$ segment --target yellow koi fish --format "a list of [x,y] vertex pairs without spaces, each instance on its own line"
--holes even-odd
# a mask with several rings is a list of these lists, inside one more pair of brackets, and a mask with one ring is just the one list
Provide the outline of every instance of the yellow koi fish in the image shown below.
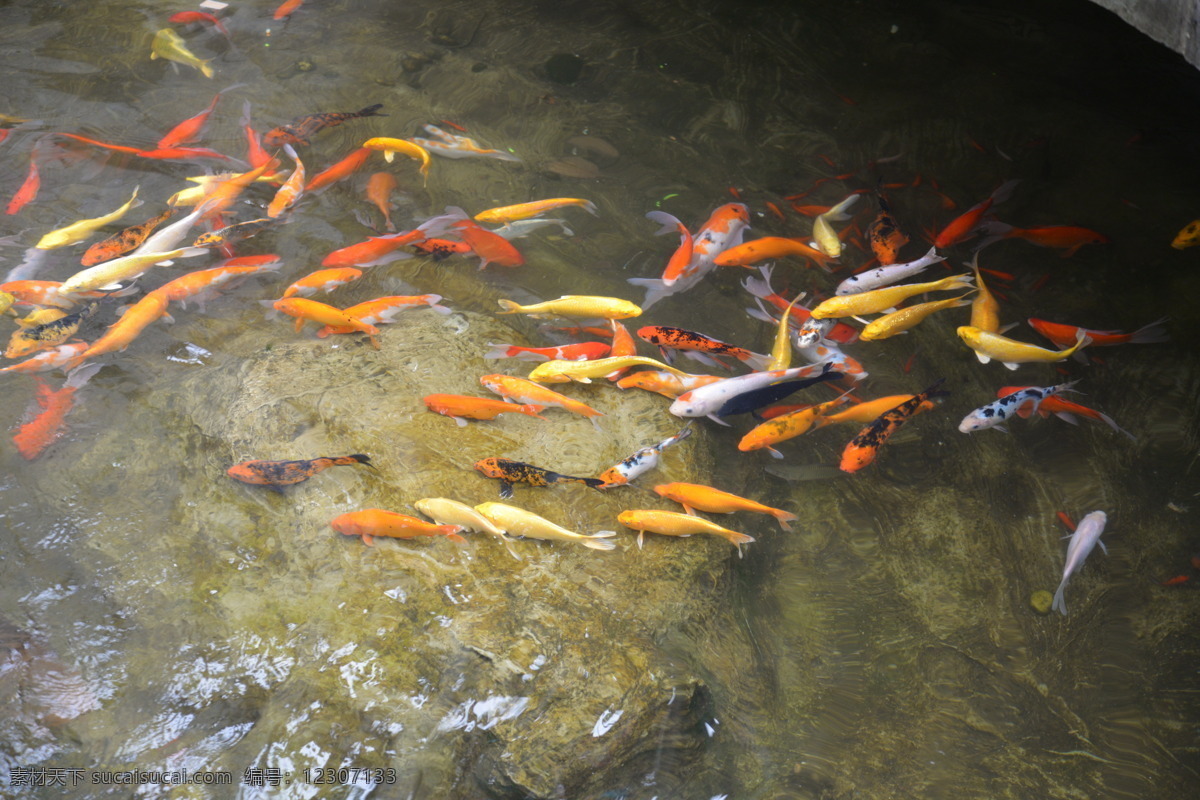
[[962,326],[957,329],[957,333],[967,346],[974,350],[980,362],[985,364],[994,359],[1002,363],[1011,370],[1015,370],[1020,363],[1050,363],[1064,360],[1092,342],[1081,328],[1078,332],[1076,342],[1073,346],[1059,351],[1054,351],[1010,339],[1001,335],[987,332],[971,326]]
[[789,337],[791,312],[792,307],[806,295],[802,292],[788,305],[780,320],[770,358],[766,371],[783,370],[788,369],[791,365],[792,345]]
[[836,231],[832,228],[832,223],[848,220],[852,216],[845,211],[858,200],[860,194],[853,194],[815,218],[812,233],[815,247],[831,258],[836,258],[840,257],[842,246],[841,241]]
[[642,548],[644,535],[647,531],[663,535],[685,537],[700,533],[704,533],[722,537],[738,548],[739,558],[741,554],[740,545],[754,541],[753,537],[720,526],[712,522],[696,516],[661,510],[625,510],[618,515],[618,520],[621,524],[638,532],[638,547]]
[[426,184],[431,160],[429,152],[421,146],[407,140],[383,137],[375,137],[363,143],[362,148],[382,151],[386,162],[391,163],[398,152],[421,162],[419,170]]
[[816,319],[847,317],[875,313],[895,307],[908,298],[925,292],[974,288],[970,282],[973,278],[969,273],[945,278],[938,281],[914,284],[906,284],[882,288],[857,294],[831,297],[821,303],[811,311],[811,316]]
[[650,358],[638,356],[624,356],[582,361],[551,360],[540,364],[529,374],[528,379],[540,383],[563,383],[571,381],[590,383],[592,378],[601,378],[614,371],[636,365],[644,365],[663,370],[684,378],[691,378],[689,374]]
[[78,243],[89,237],[98,229],[120,218],[141,201],[137,201],[138,187],[134,191],[129,201],[109,214],[97,218],[82,220],[51,232],[43,236],[34,247],[41,250],[48,250],[62,247]]
[[615,550],[615,543],[608,539],[616,535],[615,531],[600,531],[590,535],[575,533],[533,513],[517,507],[497,502],[488,502],[475,506],[475,510],[511,536],[517,536],[555,541],[575,542],[592,549],[601,550]]
[[930,315],[940,310],[968,305],[972,303],[961,296],[946,300],[927,302],[904,308],[879,318],[868,324],[860,334],[859,339],[863,341],[879,340],[903,333],[925,320]]
[[205,60],[199,58],[187,48],[182,38],[170,28],[165,28],[157,31],[152,42],[151,60],[161,58],[196,68],[204,75],[210,79],[214,77],[214,71],[209,65],[211,59]]
[[59,287],[59,294],[75,294],[95,290],[114,290],[120,288],[120,282],[134,279],[150,267],[177,258],[184,258],[202,255],[208,252],[206,248],[181,248],[165,252],[133,254],[108,261],[75,274]]
[[634,303],[617,298],[598,296],[575,296],[567,295],[555,300],[524,306],[518,304],[510,300],[502,299],[497,301],[504,310],[499,314],[514,314],[521,313],[540,318],[551,318],[556,316],[590,318],[598,317],[611,320],[635,317],[642,313],[642,309]]
[[491,209],[481,212],[474,217],[478,222],[497,223],[502,224],[538,216],[554,209],[572,205],[581,207],[593,214],[599,215],[595,204],[588,200],[575,198],[553,198]]
[[989,333],[998,333],[1000,329],[999,310],[999,304],[983,281],[978,264],[978,256],[977,252],[970,265],[975,274],[977,292],[972,302],[970,326]]

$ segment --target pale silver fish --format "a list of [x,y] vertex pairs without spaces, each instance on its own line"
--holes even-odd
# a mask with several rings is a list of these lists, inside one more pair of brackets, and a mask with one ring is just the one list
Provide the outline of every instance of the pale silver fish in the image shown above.
[[1061,581],[1055,593],[1051,609],[1066,615],[1067,611],[1064,596],[1064,590],[1070,576],[1079,569],[1094,547],[1098,545],[1107,554],[1105,546],[1099,539],[1106,525],[1107,517],[1104,511],[1095,511],[1088,514],[1080,520],[1068,543],[1064,568]]

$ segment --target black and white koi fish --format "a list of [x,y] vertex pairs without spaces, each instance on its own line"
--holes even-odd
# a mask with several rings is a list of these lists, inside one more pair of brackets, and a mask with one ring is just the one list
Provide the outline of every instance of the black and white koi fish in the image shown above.
[[1028,403],[1033,404],[1026,409],[1028,415],[1036,412],[1042,400],[1071,389],[1077,381],[1071,382],[1050,387],[1030,387],[1008,395],[994,402],[976,409],[966,416],[959,425],[959,431],[965,433],[993,427],[1004,430],[1001,424],[1010,418],[1018,415],[1018,410]]

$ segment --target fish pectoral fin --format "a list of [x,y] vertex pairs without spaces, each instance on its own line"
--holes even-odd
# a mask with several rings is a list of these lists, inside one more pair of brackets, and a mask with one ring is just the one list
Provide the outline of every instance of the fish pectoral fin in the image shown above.
[[714,414],[710,414],[705,416],[719,424],[727,427],[731,427],[730,424],[726,422]]
[[572,378],[576,381],[582,383],[589,384],[592,382],[590,378],[583,376]]
[[772,447],[766,447],[771,456],[777,459],[783,459],[784,455],[776,449]]
[[991,358],[976,351],[976,356],[978,360],[981,364],[986,364],[990,362]]
[[513,496],[513,484],[507,481],[502,480],[500,486],[500,497],[503,499],[511,499]]
[[450,417],[455,420],[456,424],[460,427],[464,427],[468,424],[465,418],[455,416]]
[[374,546],[374,537],[368,534],[362,534],[362,539],[365,545],[370,546]]
[[644,530],[638,531],[638,537],[637,541],[639,550],[643,549]]
[[1003,362],[1004,366],[1010,370],[1015,371],[1020,365],[1016,363],[1007,362]]
[[994,429],[1005,433],[1009,433],[1008,429],[1005,426],[1001,425],[996,425],[995,424]]
[[1100,548],[1103,553],[1107,556],[1107,550],[1103,542],[1097,539],[1096,543]]

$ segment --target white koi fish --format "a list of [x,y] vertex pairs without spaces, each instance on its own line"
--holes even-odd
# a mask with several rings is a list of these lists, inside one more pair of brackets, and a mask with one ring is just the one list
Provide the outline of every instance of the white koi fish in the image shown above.
[[1062,578],[1053,598],[1052,609],[1066,615],[1067,611],[1064,598],[1064,590],[1070,576],[1081,567],[1093,548],[1098,544],[1103,552],[1107,553],[1105,546],[1099,539],[1106,525],[1107,517],[1104,511],[1095,511],[1086,515],[1079,523],[1071,536],[1068,544]]
[[660,442],[656,445],[641,448],[632,455],[607,470],[598,477],[605,482],[600,488],[610,488],[614,486],[624,485],[657,466],[659,461],[659,456],[664,449],[677,443],[691,435],[690,421],[679,433]]
[[[964,417],[958,428],[960,432],[967,433],[992,427],[1004,431],[1002,423],[1021,412],[1021,417],[1037,412],[1042,400],[1071,389],[1077,381],[1066,383],[1049,387],[1030,387],[1005,396],[998,400],[976,409]],[[1022,409],[1027,403],[1031,403],[1030,407]]]
[[946,260],[945,257],[937,255],[936,247],[932,247],[925,255],[913,261],[904,263],[887,265],[851,276],[839,284],[835,291],[835,295],[846,295],[859,293],[890,285],[898,281],[920,273],[929,266]]
[[[654,279],[631,278],[628,282],[647,289],[647,295],[641,306],[644,310],[665,297],[685,291],[693,287],[715,268],[714,259],[725,250],[741,244],[745,231],[750,227],[748,207],[740,203],[729,203],[716,209],[702,228],[693,237],[691,260],[683,268],[679,277],[669,284],[660,278]],[[676,230],[673,225],[666,230]]]
[[450,133],[431,124],[423,125],[425,131],[436,139],[413,138],[409,140],[432,154],[451,159],[474,157],[484,157],[513,162],[518,162],[522,160],[514,154],[499,150],[481,147],[476,141],[470,138]]
[[[668,409],[671,414],[683,417],[695,417],[706,416],[720,424],[729,425],[720,416],[743,413],[765,405],[801,388],[805,385],[842,377],[840,373],[831,371],[831,364],[825,363],[782,370],[759,372],[716,381],[680,395]],[[764,391],[771,388],[778,388],[777,396],[771,397],[766,403],[757,403]]]

